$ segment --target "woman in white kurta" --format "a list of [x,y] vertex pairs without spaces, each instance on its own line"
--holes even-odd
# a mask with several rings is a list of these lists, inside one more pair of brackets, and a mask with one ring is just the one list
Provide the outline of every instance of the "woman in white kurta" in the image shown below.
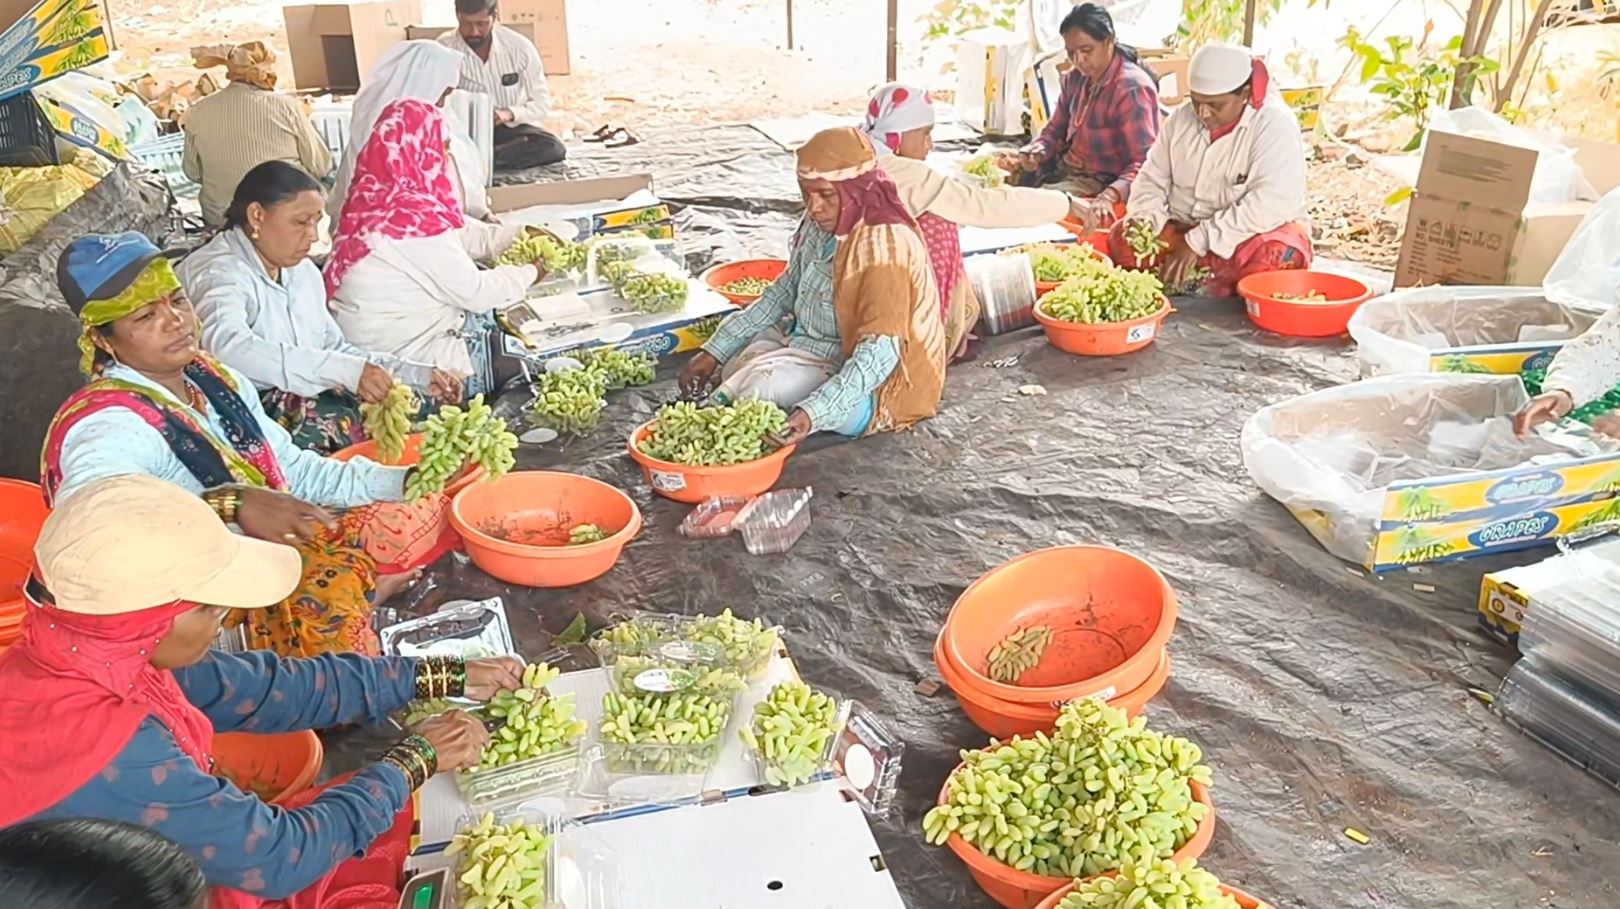
[[495,258],[518,238],[523,226],[500,227],[466,219],[455,197],[445,149],[444,118],[436,106],[418,99],[400,99],[385,107],[359,156],[324,276],[337,321],[350,344],[470,376],[472,394],[489,390],[488,362],[474,363],[468,344],[483,345],[485,314],[522,300],[530,286],[544,276],[544,265],[504,265],[483,271],[474,260]]
[[201,321],[204,351],[251,380],[268,414],[287,430],[299,447],[329,453],[366,439],[359,405],[381,401],[397,381],[444,402],[460,401],[463,383],[458,375],[424,364],[358,348],[345,339],[329,311],[320,269],[307,257],[317,234],[324,204],[320,185],[297,166],[270,160],[250,170],[238,186],[225,215],[225,229],[175,269]]
[[959,225],[983,228],[1027,228],[1056,223],[1066,217],[1088,215],[1087,205],[1059,191],[1012,187],[986,188],[934,169],[925,160],[933,148],[934,108],[931,93],[917,86],[893,83],[880,87],[869,103],[867,116],[860,129],[870,139],[882,169],[894,183],[900,197],[925,238],[943,310],[950,350],[961,355],[965,351],[968,334],[979,317],[980,306],[965,275],[959,236]]
[[[1200,291],[1212,296],[1232,296],[1238,279],[1257,272],[1308,268],[1313,256],[1307,223],[1305,154],[1297,118],[1277,94],[1270,91],[1266,68],[1244,48],[1207,44],[1194,55],[1188,76],[1191,99],[1168,119],[1131,188],[1127,211],[1110,236],[1110,254],[1119,265],[1155,267],[1171,292]],[[1144,223],[1162,240],[1163,252],[1139,262],[1126,239],[1131,224]],[[1199,268],[1207,271],[1201,287],[1187,287]]]
[[[1585,332],[1561,348],[1548,366],[1541,393],[1520,410],[1514,419],[1515,430],[1522,436],[1538,425],[1564,418],[1577,408],[1597,401],[1620,384],[1620,309],[1611,308]],[[1593,430],[1620,439],[1620,411],[1611,411],[1590,418]]]
[[390,102],[403,98],[415,98],[441,106],[445,111],[454,184],[464,212],[474,219],[491,219],[485,184],[487,165],[472,140],[469,125],[459,120],[454,105],[443,105],[458,83],[461,55],[430,40],[405,41],[388,50],[372,68],[352,103],[349,141],[335,175],[333,191],[326,207],[334,225],[339,221],[359,152],[364,148],[381,113]]

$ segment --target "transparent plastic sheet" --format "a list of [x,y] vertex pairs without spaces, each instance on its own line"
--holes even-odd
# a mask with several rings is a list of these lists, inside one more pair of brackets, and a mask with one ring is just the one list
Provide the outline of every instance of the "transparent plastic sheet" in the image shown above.
[[1526,658],[1515,665],[1503,681],[1495,706],[1504,717],[1557,753],[1611,786],[1620,787],[1620,705],[1560,676],[1554,669],[1533,658]]
[[1546,344],[1573,339],[1592,325],[1601,312],[1552,302],[1548,294],[1537,288],[1507,287],[1433,287],[1402,289],[1369,301],[1352,316],[1347,329],[1358,345],[1357,356],[1363,376],[1436,371],[1431,362],[1436,352],[1493,345]]
[[[1370,562],[1388,488],[1393,483],[1496,470],[1534,463],[1547,464],[1605,452],[1609,448],[1583,432],[1538,433],[1523,441],[1514,436],[1510,418],[1528,399],[1521,382],[1514,376],[1418,374],[1369,379],[1300,396],[1262,409],[1246,422],[1240,439],[1244,462],[1254,483],[1292,511],[1321,517],[1305,523],[1333,555],[1362,565]],[[1526,502],[1523,510],[1533,512],[1540,503]]]
[[1564,556],[1565,580],[1535,596],[1533,605],[1526,610],[1519,637],[1519,650],[1525,657],[1533,657],[1538,664],[1554,668],[1558,673],[1608,697],[1612,701],[1620,704],[1620,538],[1615,537],[1620,525],[1610,524],[1559,539],[1559,547]]
[[449,656],[468,659],[516,654],[504,604],[499,597],[477,602],[459,601],[447,604],[435,613],[383,628],[379,634],[384,654],[399,656]]
[[1544,280],[1544,287],[1549,300],[1608,310],[1620,302],[1620,188],[1606,194],[1586,216],[1552,266]]

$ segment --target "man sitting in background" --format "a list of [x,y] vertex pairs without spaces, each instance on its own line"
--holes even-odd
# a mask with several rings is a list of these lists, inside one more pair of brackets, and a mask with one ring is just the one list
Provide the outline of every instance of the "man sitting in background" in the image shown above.
[[563,143],[540,125],[550,109],[549,91],[540,57],[534,45],[513,30],[497,23],[497,0],[456,0],[458,28],[440,37],[440,43],[463,54],[459,87],[463,90],[491,95],[494,108],[494,168],[498,171],[522,170],[561,162],[567,154]]

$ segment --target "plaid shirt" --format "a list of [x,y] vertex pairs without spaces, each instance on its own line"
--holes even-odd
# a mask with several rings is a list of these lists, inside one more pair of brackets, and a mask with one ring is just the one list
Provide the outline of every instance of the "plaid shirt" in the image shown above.
[[1066,74],[1063,88],[1051,120],[1038,138],[1048,160],[1059,158],[1072,170],[1115,177],[1111,186],[1123,201],[1127,199],[1130,186],[1158,135],[1161,117],[1157,88],[1153,78],[1145,69],[1117,57],[1096,87],[1076,68]]

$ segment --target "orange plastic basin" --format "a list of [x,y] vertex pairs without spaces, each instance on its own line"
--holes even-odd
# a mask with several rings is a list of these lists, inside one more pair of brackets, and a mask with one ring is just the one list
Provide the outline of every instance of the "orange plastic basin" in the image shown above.
[[[1347,332],[1347,323],[1361,305],[1371,297],[1372,291],[1366,283],[1351,277],[1325,272],[1302,270],[1285,270],[1259,273],[1243,278],[1237,285],[1238,293],[1245,299],[1248,316],[1255,325],[1265,330],[1287,336],[1311,338],[1333,337]],[[1303,296],[1314,292],[1326,297],[1325,302],[1310,302],[1279,299],[1277,294]]]
[[33,548],[49,510],[45,504],[40,487],[35,483],[0,477],[0,643],[6,642],[8,616],[14,619],[10,629],[13,638],[20,632],[19,628],[25,605],[20,588],[28,577],[34,562]]
[[[963,712],[976,726],[993,738],[1005,740],[1017,735],[1029,736],[1039,731],[1050,733],[1055,727],[1060,708],[1050,704],[1028,704],[1002,700],[980,690],[970,683],[963,672],[945,656],[942,637],[936,640],[934,659],[944,681],[956,697]],[[1161,652],[1159,662],[1143,685],[1107,700],[1110,706],[1123,710],[1132,718],[1140,714],[1148,702],[1162,690],[1170,675],[1170,659],[1167,650]]]
[[[1269,909],[1268,905],[1242,891],[1222,884],[1220,889],[1223,893],[1232,897],[1241,909]],[[1075,886],[1072,884],[1053,894],[1039,904],[1036,909],[1056,909],[1065,897],[1071,893]]]
[[1108,323],[1076,323],[1057,320],[1044,313],[1042,303],[1034,307],[1034,317],[1042,326],[1049,342],[1058,349],[1068,353],[1085,356],[1115,356],[1134,352],[1150,345],[1158,335],[1163,321],[1173,310],[1166,299],[1160,310],[1155,314],[1129,321]]
[[696,504],[712,497],[757,495],[770,490],[780,478],[788,458],[797,447],[792,445],[776,450],[757,460],[740,464],[721,466],[697,466],[678,464],[653,458],[639,450],[638,445],[651,431],[654,421],[650,421],[631,432],[628,441],[628,454],[642,468],[644,476],[656,494],[677,502]]
[[788,264],[785,260],[768,258],[743,260],[715,265],[701,275],[702,281],[731,302],[741,307],[745,307],[758,299],[760,295],[738,294],[724,290],[725,285],[742,279],[753,278],[774,282],[785,272]]
[[[378,457],[375,440],[366,440],[337,451],[330,456],[335,460],[347,462],[358,456],[363,456],[379,463],[389,464]],[[405,449],[399,461],[388,466],[414,466],[420,458],[421,433],[407,435]],[[484,478],[486,472],[480,467],[476,467],[464,476],[446,488],[445,493],[452,497],[462,490]]]
[[[451,507],[451,522],[463,538],[467,554],[479,568],[502,581],[529,587],[552,588],[575,586],[596,579],[614,567],[627,543],[641,530],[642,516],[636,504],[622,490],[593,478],[561,472],[513,472],[498,480],[468,487],[456,496]],[[570,529],[582,524],[595,524],[608,535],[603,541],[575,546],[568,544]]]
[[[1093,696],[1108,700],[1142,686],[1155,669],[1174,628],[1177,612],[1175,592],[1151,564],[1122,550],[1101,546],[1066,546],[1029,552],[991,570],[968,587],[949,611],[942,633],[947,657],[963,670],[968,684],[999,699],[1017,703],[1050,705]],[[1016,686],[988,678],[988,655],[995,645],[1019,628],[1046,626],[1054,634],[1038,665],[1023,674]]]
[[[1048,906],[1047,900],[1053,893],[1073,887],[1074,878],[1043,876],[1017,870],[983,853],[953,832],[946,842],[947,847],[963,860],[976,883],[996,902],[1007,909],[1043,909]],[[1188,784],[1194,799],[1210,809],[1191,837],[1171,856],[1172,860],[1180,862],[1201,857],[1210,845],[1215,831],[1215,809],[1207,788],[1195,781]],[[945,804],[948,778],[940,791],[938,804]]]
[[214,737],[215,774],[230,780],[243,790],[257,794],[266,802],[279,805],[313,785],[321,769],[324,758],[324,746],[313,731],[269,734],[223,733]]

